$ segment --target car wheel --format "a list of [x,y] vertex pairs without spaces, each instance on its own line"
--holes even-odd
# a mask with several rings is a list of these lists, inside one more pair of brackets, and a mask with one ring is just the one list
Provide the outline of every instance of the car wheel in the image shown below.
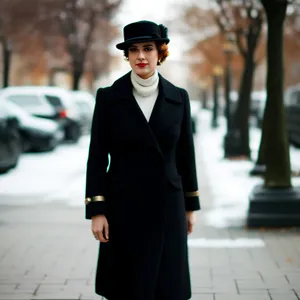
[[50,151],[48,152],[52,151],[57,147],[58,143],[55,139],[51,139],[48,144],[48,148],[47,146],[46,151]]
[[78,125],[74,124],[70,126],[69,126],[66,131],[66,139],[75,143],[78,142],[79,139],[81,134],[80,127]]
[[10,153],[13,155],[11,164],[6,167],[4,167],[0,168],[0,173],[2,174],[7,172],[11,169],[16,167],[19,161],[19,158],[21,154],[23,151],[23,146],[21,137],[19,133],[17,132],[16,132],[11,136],[10,143]]
[[12,140],[12,144],[14,149],[14,153],[15,159],[13,165],[12,163],[12,168],[15,168],[17,166],[19,159],[20,155],[23,153],[23,142],[20,134],[18,133],[17,132],[14,136],[14,138]]

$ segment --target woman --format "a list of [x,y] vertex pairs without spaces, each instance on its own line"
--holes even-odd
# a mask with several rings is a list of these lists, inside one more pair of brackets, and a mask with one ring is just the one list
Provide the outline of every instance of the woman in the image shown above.
[[[86,219],[92,219],[92,231],[96,239],[100,241],[100,247],[96,280],[96,293],[110,300],[128,299],[135,300],[190,300],[191,294],[187,246],[187,234],[192,232],[195,221],[194,211],[200,209],[198,193],[193,140],[190,115],[189,99],[186,91],[175,86],[158,74],[156,67],[164,61],[168,55],[168,43],[167,28],[149,21],[140,21],[124,26],[124,42],[117,45],[118,49],[123,50],[132,68],[131,72],[119,79],[110,87],[98,90],[93,120],[87,169],[86,190]],[[111,161],[108,168],[108,155]]]

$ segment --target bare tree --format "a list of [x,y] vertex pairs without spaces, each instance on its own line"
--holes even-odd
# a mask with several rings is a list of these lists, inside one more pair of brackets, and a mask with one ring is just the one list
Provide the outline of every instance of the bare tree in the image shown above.
[[[256,0],[216,0],[211,3],[212,5],[210,10],[201,10],[194,6],[189,8],[186,12],[185,16],[185,20],[192,30],[201,31],[204,35],[212,33],[216,37],[215,27],[217,27],[220,33],[219,42],[219,47],[211,46],[210,50],[206,44],[201,41],[201,52],[211,64],[210,70],[217,64],[224,60],[223,49],[233,58],[231,60],[232,64],[236,64],[237,59],[241,57],[244,65],[239,86],[239,94],[238,105],[234,115],[234,120],[230,124],[231,131],[235,130],[235,134],[230,135],[238,138],[234,143],[235,147],[231,154],[234,156],[245,156],[249,158],[251,156],[249,144],[249,123],[250,103],[254,72],[257,65],[262,62],[265,57],[265,50],[261,51],[262,47],[258,47],[261,35],[262,27],[264,20],[263,6]],[[239,57],[233,52],[233,48],[238,49]],[[212,40],[212,37],[208,37],[207,40]],[[199,49],[200,42],[196,45]],[[227,115],[231,114],[227,109]],[[217,58],[215,53],[219,53]],[[224,154],[228,156],[229,152]]]
[[20,41],[25,40],[26,36],[36,34],[35,25],[37,24],[38,14],[38,4],[39,0],[27,0],[25,7],[22,0],[2,0],[0,3],[0,42],[2,50],[3,74],[3,86],[9,85],[10,57],[12,52],[15,52],[20,46]]
[[51,20],[59,25],[57,29],[64,38],[66,47],[70,57],[70,64],[73,76],[73,89],[78,90],[81,77],[84,72],[87,55],[91,48],[97,37],[97,31],[101,30],[102,40],[102,45],[107,48],[110,37],[110,33],[113,32],[113,28],[110,22],[115,12],[120,5],[122,0],[111,1],[107,0],[97,1],[99,0],[55,0],[49,1],[44,5],[45,16],[50,6],[51,16],[46,17],[47,20]]
[[235,148],[234,155],[239,155],[251,158],[251,153],[249,143],[249,119],[252,87],[255,68],[257,64],[255,57],[255,52],[257,48],[261,34],[264,17],[263,8],[259,2],[255,0],[242,0],[238,1],[226,0],[216,0],[219,8],[215,15],[215,19],[220,29],[224,36],[232,37],[237,46],[239,53],[241,54],[244,61],[244,69],[241,77],[238,100],[233,122],[233,129],[237,134],[236,136],[239,142]]

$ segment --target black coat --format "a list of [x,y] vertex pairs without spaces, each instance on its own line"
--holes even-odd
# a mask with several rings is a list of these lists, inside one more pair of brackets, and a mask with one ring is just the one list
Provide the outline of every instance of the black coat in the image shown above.
[[92,127],[90,147],[87,166],[86,197],[101,195],[105,197],[105,201],[87,203],[86,208],[86,219],[98,214],[106,214],[109,223],[110,233],[110,241],[105,244],[100,243],[100,248],[96,280],[96,293],[110,299],[152,300],[156,299],[171,300],[185,300],[191,297],[187,244],[186,211],[200,210],[197,181],[189,99],[186,91],[175,86],[159,75],[159,94],[149,121],[147,121],[133,96],[131,79],[129,73],[116,81],[110,88],[98,89]]

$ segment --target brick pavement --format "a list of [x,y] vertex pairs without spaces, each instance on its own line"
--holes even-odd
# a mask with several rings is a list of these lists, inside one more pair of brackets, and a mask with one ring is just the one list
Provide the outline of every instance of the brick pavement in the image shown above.
[[[53,299],[70,300],[79,299],[83,300],[102,299],[93,293],[95,266],[98,248],[97,243],[89,231],[89,222],[84,220],[84,212],[83,207],[70,207],[63,203],[56,203],[16,206],[0,206],[0,300],[28,300],[33,299],[48,300]],[[190,247],[190,259],[192,280],[193,300],[300,300],[300,235],[298,229],[282,230],[248,230],[240,226],[224,228],[218,228],[205,224],[205,214],[211,209],[213,201],[211,184],[208,180],[205,173],[205,156],[197,145],[200,190],[203,210],[198,213],[198,221],[192,238],[205,240],[200,247]],[[241,247],[215,246],[228,239],[232,243],[239,239],[258,239],[264,243],[264,247]]]

